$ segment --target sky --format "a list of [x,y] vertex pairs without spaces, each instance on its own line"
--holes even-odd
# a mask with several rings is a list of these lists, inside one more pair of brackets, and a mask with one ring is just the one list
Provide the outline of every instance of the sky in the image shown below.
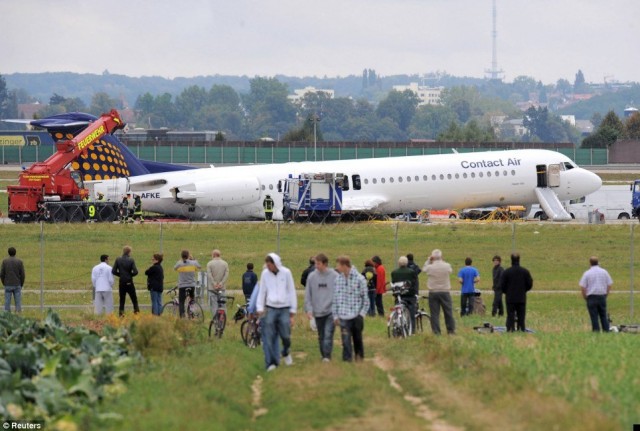
[[[160,76],[168,78],[216,75],[272,76],[276,75],[332,77],[362,74],[363,69],[375,69],[379,75],[420,74],[438,71],[457,76],[483,77],[492,64],[492,0],[173,0],[112,0],[105,2],[78,0],[0,0],[0,75],[21,72],[45,72],[112,73],[133,76]],[[497,0],[497,61],[507,83],[524,74],[551,85],[561,78],[574,82],[576,71],[582,70],[587,82],[620,81],[640,81],[640,57],[637,46],[640,36],[640,0]]]

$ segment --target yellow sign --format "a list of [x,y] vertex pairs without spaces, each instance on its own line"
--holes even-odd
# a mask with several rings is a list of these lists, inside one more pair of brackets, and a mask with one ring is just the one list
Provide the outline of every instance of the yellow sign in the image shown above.
[[25,140],[23,136],[19,135],[4,135],[0,136],[0,146],[21,146],[25,145]]
[[106,133],[104,125],[102,125],[97,129],[95,130],[83,139],[78,144],[78,150],[82,150],[87,146],[102,136]]

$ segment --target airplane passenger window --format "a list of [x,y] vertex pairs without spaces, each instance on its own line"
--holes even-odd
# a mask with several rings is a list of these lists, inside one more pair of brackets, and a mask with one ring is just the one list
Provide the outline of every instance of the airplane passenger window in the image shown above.
[[512,176],[515,176],[516,173],[515,170],[512,170],[511,172]]
[[475,173],[472,172],[471,174],[471,178],[475,178]]
[[487,172],[487,177],[491,177],[491,172]]
[[439,180],[444,180],[444,175],[442,174],[440,174],[439,178],[441,179]]
[[[407,176],[407,182],[410,182],[411,181],[411,177],[409,176]],[[417,177],[416,176],[416,181],[418,181]]]
[[364,180],[364,184],[368,184],[369,181],[366,177]]
[[384,185],[385,181],[385,178],[383,178],[385,177],[381,178],[380,182],[381,180],[381,184],[382,182]]
[[269,186],[269,190],[273,190],[273,184],[270,184]]
[[264,183],[261,187],[261,188],[264,192],[265,189],[265,187]]
[[427,175],[423,175],[423,179],[424,181],[428,181],[428,176]]
[[392,184],[394,182],[394,178],[392,177],[390,177],[389,180]]
[[436,181],[434,180],[436,180],[436,175],[432,175],[432,180]]
[[400,175],[398,178],[398,182],[400,182],[400,184],[403,180],[403,179]]
[[377,179],[375,178],[373,178],[372,181],[373,184],[377,184]]
[[483,177],[483,173],[482,172],[478,172],[480,173],[478,174],[481,179]]
[[507,176],[508,174],[506,170],[503,171],[503,176]]
[[459,179],[459,175],[457,172],[455,175],[456,180],[457,179]]
[[415,181],[418,182],[419,181],[419,177],[417,174],[415,177]]
[[463,173],[463,178],[465,178],[466,180],[467,176],[467,173],[465,173],[467,172]]
[[452,175],[451,174],[447,174],[447,177],[450,181],[452,179]]
[[497,178],[500,174],[499,173],[499,171],[495,171],[495,175]]

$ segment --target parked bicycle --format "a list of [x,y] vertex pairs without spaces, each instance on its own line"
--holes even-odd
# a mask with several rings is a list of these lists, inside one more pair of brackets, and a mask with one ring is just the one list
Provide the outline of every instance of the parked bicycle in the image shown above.
[[[188,296],[185,302],[185,315],[189,320],[193,320],[202,323],[204,322],[204,312],[199,302],[199,298],[196,294],[196,297]],[[179,310],[178,287],[174,287],[166,292],[166,294],[171,295],[171,300],[163,305],[161,312],[161,314],[167,314],[175,317],[179,317]]]
[[411,287],[410,282],[405,281],[399,282],[391,283],[391,289],[394,300],[394,305],[389,316],[387,326],[389,338],[407,338],[411,332],[409,310],[405,302],[402,301],[401,296],[407,294]]
[[242,339],[246,346],[250,348],[255,348],[259,346],[261,342],[261,333],[260,320],[257,316],[249,315],[247,319],[242,323],[240,331]]
[[416,311],[415,322],[416,320],[416,332],[423,332],[423,318],[430,319],[430,315],[428,314],[423,306],[420,306],[420,300],[424,300],[428,302],[428,296],[422,296],[416,295],[418,300],[418,308]]
[[216,313],[212,315],[211,321],[209,325],[209,338],[213,337],[221,338],[225,329],[227,320],[226,307],[228,301],[231,305],[235,299],[233,296],[227,296],[218,291],[213,290],[209,290],[210,300],[215,300],[217,304],[217,309]]

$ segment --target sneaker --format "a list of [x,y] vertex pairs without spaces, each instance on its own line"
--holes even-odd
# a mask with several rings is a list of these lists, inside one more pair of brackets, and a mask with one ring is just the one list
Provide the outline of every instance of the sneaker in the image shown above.
[[293,360],[290,354],[283,358],[285,365],[290,366],[293,364]]
[[278,367],[274,364],[271,364],[267,369],[267,370],[265,371],[270,372],[276,369]]
[[322,357],[322,362],[329,363],[327,362],[331,362],[331,359],[326,357],[324,357],[323,359]]

